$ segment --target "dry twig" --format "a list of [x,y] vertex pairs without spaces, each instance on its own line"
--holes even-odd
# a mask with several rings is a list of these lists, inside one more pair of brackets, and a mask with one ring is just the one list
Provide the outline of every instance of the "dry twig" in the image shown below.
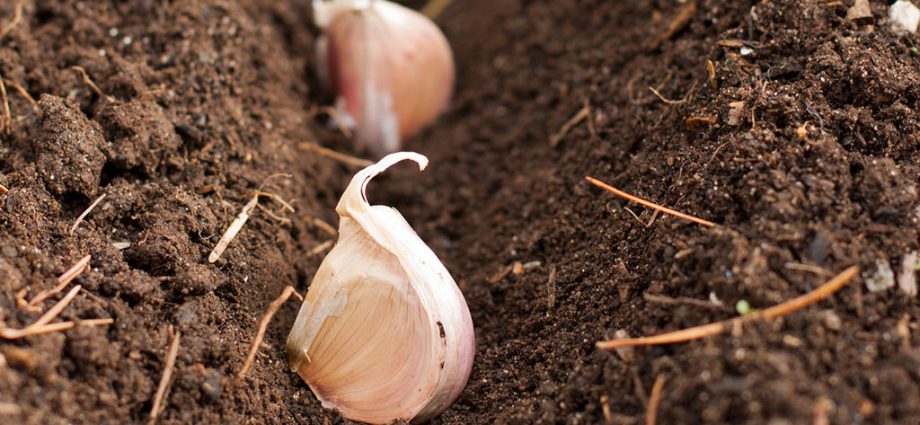
[[238,215],[230,224],[210,254],[208,259],[209,263],[213,263],[217,261],[248,220],[251,214],[256,207],[259,199],[257,195],[251,198]]
[[810,292],[770,308],[731,319],[653,336],[647,337],[616,339],[597,342],[596,346],[600,349],[608,350],[627,347],[658,345],[672,344],[691,341],[722,333],[749,322],[760,320],[770,320],[790,314],[816,303],[830,296],[847,284],[860,272],[858,266],[852,266],[828,281],[820,287]]
[[75,297],[82,287],[78,284],[70,291],[57,303],[37,320],[33,323],[26,327],[26,329],[40,327],[49,323],[60,314]]
[[661,396],[666,379],[663,375],[658,375],[654,384],[652,390],[649,400],[646,417],[646,425],[656,425],[657,419],[657,414]]
[[304,219],[335,239],[338,235],[337,231],[334,226],[323,220],[317,217],[306,216]]
[[629,214],[633,216],[636,221],[637,221],[646,228],[651,228],[654,223],[655,222],[660,211],[654,210],[652,216],[647,223],[643,222],[638,215],[629,208],[627,207],[623,207]]
[[163,373],[153,400],[152,406],[147,424],[150,425],[156,423],[158,417],[165,407],[164,401],[170,382],[173,373],[175,368],[175,364],[178,352],[181,334],[179,331],[174,331],[172,341],[169,347],[165,362]]
[[282,207],[290,212],[295,212],[294,208],[280,196],[276,194],[268,192],[264,192],[260,189],[253,194],[257,197],[265,197],[273,200],[279,203]]
[[689,89],[682,99],[678,100],[673,100],[665,98],[660,92],[660,88],[649,87],[649,90],[660,100],[666,104],[670,106],[674,106],[686,103],[691,100],[697,86],[697,82],[695,80]]
[[673,298],[665,296],[645,293],[647,294],[643,294],[643,298],[646,302],[670,305],[689,305],[719,311],[732,311],[730,308],[707,301],[692,298],[682,297]]
[[671,22],[666,30],[648,43],[645,47],[649,50],[656,50],[666,41],[670,40],[687,26],[697,11],[697,4],[696,0],[692,0],[681,8]]
[[716,70],[714,62],[711,60],[707,60],[707,69],[709,77],[710,85],[713,91],[718,91],[718,82],[716,74]]
[[819,276],[830,277],[834,275],[830,270],[825,269],[818,266],[799,263],[789,262],[784,265],[786,269],[808,272],[819,275]]
[[12,118],[10,104],[8,95],[6,89],[5,85],[2,78],[0,78],[0,102],[2,102],[2,115],[3,119],[2,128],[4,133],[8,135],[12,132]]
[[609,424],[613,422],[613,416],[609,401],[609,397],[606,395],[602,395],[600,398],[600,402],[605,423]]
[[514,264],[509,264],[501,269],[496,273],[487,279],[487,282],[491,284],[495,284],[499,282],[512,273]]
[[564,124],[558,132],[550,137],[550,147],[556,147],[568,133],[573,128],[589,117],[591,113],[590,106],[586,103],[577,113]]
[[243,379],[248,371],[252,366],[261,344],[268,325],[273,317],[284,303],[293,295],[297,298],[302,301],[303,297],[297,293],[295,289],[291,286],[286,286],[282,292],[269,306],[266,310],[261,320],[255,337],[243,366],[237,374],[237,379]]
[[329,240],[320,244],[316,246],[307,253],[307,257],[312,257],[318,255],[327,250],[333,246],[335,242],[333,240]]
[[715,223],[679,212],[651,202],[629,194],[618,189],[592,177],[586,177],[587,181],[592,184],[630,201],[640,204],[658,211],[708,227],[716,227]]
[[18,329],[0,328],[0,338],[6,339],[10,340],[56,332],[67,330],[77,327],[94,327],[114,324],[114,319],[90,319],[86,320],[62,322],[44,325],[32,328]]
[[678,100],[673,100],[665,98],[658,90],[653,87],[648,87],[651,92],[660,100],[666,104],[671,105],[678,105],[686,102],[686,99]]
[[313,107],[308,114],[312,116],[315,116],[322,113],[332,118],[341,133],[347,138],[352,138],[352,133],[348,126],[340,115],[339,111],[335,108],[330,106],[325,106],[321,107]]
[[291,223],[291,220],[285,217],[282,217],[277,214],[266,207],[262,206],[263,205],[256,203],[257,208],[264,212],[271,218],[275,220],[284,225]]
[[86,85],[95,93],[101,98],[105,98],[109,99],[101,90],[92,80],[89,76],[84,68],[80,66],[74,66],[70,68],[76,72],[80,75],[83,82]]
[[50,290],[45,290],[40,292],[24,306],[29,311],[35,311],[40,310],[37,305],[48,298],[61,292],[70,283],[86,269],[91,259],[91,255],[86,255],[61,275],[57,280],[58,284]]
[[367,167],[374,164],[372,161],[351,156],[323,147],[315,143],[309,142],[304,142],[299,144],[300,149],[309,151],[320,155],[343,163],[347,165],[359,168]]
[[421,12],[431,20],[436,20],[441,14],[452,2],[452,0],[429,0],[421,10]]
[[0,338],[7,339],[16,339],[53,332],[66,330],[78,326],[93,326],[108,325],[115,322],[111,319],[97,319],[49,324],[53,320],[61,313],[74,298],[81,289],[81,286],[76,286],[63,298],[37,320],[31,324],[22,329],[0,328]]
[[27,308],[28,303],[25,298],[25,296],[28,292],[28,288],[23,288],[16,292],[15,297],[15,301],[17,306],[21,311]]
[[34,98],[19,84],[14,81],[7,79],[2,80],[7,87],[11,88],[22,96],[30,105],[33,111],[37,115],[40,111],[38,105]]
[[902,293],[911,298],[915,298],[917,296],[918,292],[916,280],[916,271],[918,264],[918,251],[913,251],[903,255],[901,263],[902,269],[897,281],[898,286]]
[[288,179],[293,178],[293,175],[289,173],[274,173],[265,178],[260,185],[257,190],[257,192],[262,192],[263,190],[273,179],[281,177]]
[[84,220],[86,216],[104,200],[107,195],[104,193],[96,199],[93,203],[89,205],[89,207],[80,214],[68,232],[72,235],[78,227],[80,223]]
[[16,7],[14,11],[14,15],[11,21],[3,27],[0,31],[0,41],[13,30],[21,22],[23,13],[23,3],[19,2]]

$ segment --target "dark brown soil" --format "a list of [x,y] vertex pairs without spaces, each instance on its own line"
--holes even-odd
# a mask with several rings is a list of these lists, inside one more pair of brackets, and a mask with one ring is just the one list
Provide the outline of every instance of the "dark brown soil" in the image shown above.
[[[372,198],[400,209],[446,263],[465,293],[476,323],[478,360],[461,399],[435,422],[452,424],[645,423],[649,393],[657,377],[664,377],[658,423],[746,423],[920,423],[920,346],[916,341],[920,304],[896,287],[873,291],[880,264],[902,276],[902,258],[920,247],[917,182],[920,177],[920,38],[889,31],[886,2],[872,1],[875,18],[854,23],[845,17],[850,2],[699,0],[687,24],[667,32],[688,1],[564,1],[471,0],[454,3],[439,19],[454,44],[459,68],[459,90],[449,114],[407,146],[430,156],[433,165],[420,177],[405,166],[374,183]],[[306,0],[79,1],[25,0],[21,22],[0,40],[0,70],[10,92],[12,130],[0,138],[0,183],[11,190],[0,198],[0,318],[7,327],[21,328],[39,316],[17,308],[15,297],[25,287],[28,300],[84,255],[92,254],[91,268],[76,280],[85,289],[61,315],[66,320],[113,318],[114,324],[0,343],[0,424],[146,423],[174,327],[182,334],[174,379],[159,423],[340,423],[284,365],[282,347],[298,306],[290,301],[273,320],[254,368],[244,380],[235,379],[264,308],[289,284],[304,292],[321,258],[307,253],[330,237],[309,221],[315,216],[335,224],[334,206],[353,169],[297,148],[310,140],[347,153],[350,144],[310,108],[331,103],[312,73],[314,31]],[[760,309],[807,292],[850,265],[862,266],[863,275],[831,299],[788,317],[697,342],[614,353],[598,351],[593,344],[620,331],[637,337],[733,317],[738,300]],[[215,266],[206,257],[232,218],[270,175],[266,189],[295,204],[288,224],[258,210]],[[589,174],[630,192],[721,224],[712,229],[658,215],[587,185]],[[0,29],[14,18],[15,0],[0,1]],[[513,262],[532,263],[523,273],[491,279]],[[71,234],[75,218],[103,193],[107,196]],[[563,135],[559,129],[585,106],[591,113]],[[9,84],[17,83],[38,100],[36,111]],[[72,66],[83,67],[104,95],[84,83]],[[659,297],[700,301],[662,304]]]

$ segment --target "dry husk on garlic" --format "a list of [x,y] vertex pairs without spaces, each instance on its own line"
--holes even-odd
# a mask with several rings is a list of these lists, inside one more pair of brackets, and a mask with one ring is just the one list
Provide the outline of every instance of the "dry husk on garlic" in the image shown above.
[[324,33],[317,43],[319,72],[336,94],[339,113],[355,128],[357,146],[378,156],[399,150],[402,140],[411,136],[433,121],[448,105],[453,89],[455,75],[453,55],[446,37],[430,19],[416,11],[386,0],[313,0],[314,20]]
[[301,376],[325,407],[338,409],[345,418],[371,423],[387,423],[402,419],[420,421],[436,416],[456,399],[467,382],[472,367],[475,339],[472,322],[465,300],[446,268],[397,211],[389,206],[369,206],[365,191],[370,179],[399,161],[412,160],[424,169],[428,160],[422,155],[404,152],[389,155],[355,175],[342,197],[336,209],[341,218],[337,243],[322,262],[312,282],[286,344],[286,353],[290,367]]

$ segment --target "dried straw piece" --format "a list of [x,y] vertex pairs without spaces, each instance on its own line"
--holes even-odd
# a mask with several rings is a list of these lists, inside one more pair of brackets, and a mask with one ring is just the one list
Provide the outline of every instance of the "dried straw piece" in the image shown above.
[[19,2],[16,6],[12,20],[0,30],[0,41],[13,30],[21,22],[23,13],[23,3]]
[[53,320],[64,310],[75,297],[81,289],[81,286],[77,285],[63,298],[37,320],[31,324],[22,329],[0,328],[0,338],[7,339],[18,339],[30,336],[65,330],[78,326],[95,326],[108,325],[115,322],[111,319],[95,319],[72,322],[67,322],[48,324]]
[[33,312],[37,305],[46,299],[61,292],[64,288],[86,269],[91,259],[91,255],[87,255],[72,266],[57,279],[58,285],[52,289],[39,292],[35,297],[26,304],[26,309]]
[[10,340],[56,332],[67,330],[77,327],[92,327],[110,325],[114,323],[113,319],[107,318],[105,319],[92,319],[76,321],[72,321],[49,324],[41,326],[22,329],[16,329],[4,328],[0,329],[0,338]]
[[245,205],[237,217],[231,223],[210,254],[208,259],[209,263],[213,263],[217,261],[248,220],[253,210],[255,209],[258,202],[258,196],[253,196],[249,202]]
[[589,183],[612,193],[618,196],[628,200],[642,205],[672,216],[687,220],[707,227],[715,227],[717,224],[700,218],[676,211],[635,196],[627,193],[592,177],[585,177]]
[[2,79],[2,82],[8,87],[12,89],[21,95],[30,105],[33,111],[37,115],[40,111],[38,105],[34,98],[19,84],[12,80],[6,79]]
[[80,66],[74,66],[70,68],[79,74],[84,84],[88,86],[91,90],[101,98],[108,98],[101,90],[92,80],[84,68]]
[[607,350],[629,347],[671,344],[691,341],[722,333],[749,322],[760,320],[770,320],[790,314],[816,303],[832,295],[851,281],[859,272],[859,266],[852,266],[836,276],[815,290],[785,302],[767,309],[731,319],[653,336],[647,337],[618,339],[596,342],[597,348]]
[[654,384],[652,390],[649,400],[646,417],[646,425],[656,425],[657,419],[657,414],[664,385],[666,381],[665,377],[662,375],[658,375]]
[[313,248],[307,253],[307,257],[312,257],[320,254],[334,246],[335,241],[329,240],[318,245]]
[[181,335],[180,331],[175,331],[166,357],[163,373],[154,397],[150,414],[147,424],[150,425],[156,423],[158,417],[162,412],[165,407],[164,401],[170,382],[173,373],[178,352]]
[[451,4],[453,0],[429,0],[423,7],[420,12],[429,18],[429,19],[434,20]]
[[4,133],[8,135],[12,132],[12,118],[10,104],[8,95],[6,89],[5,85],[2,78],[0,78],[0,102],[2,102],[2,113],[3,119],[2,128]]
[[79,225],[92,210],[97,207],[99,203],[103,201],[107,195],[104,193],[96,199],[89,207],[80,214],[68,232],[71,234],[77,229]]
[[[249,219],[253,211],[258,205],[259,198],[264,196],[273,200],[281,204],[283,208],[293,212],[295,211],[293,207],[278,195],[268,192],[256,191],[251,199],[243,208],[237,217],[230,224],[210,254],[208,259],[209,263],[213,263],[218,260],[229,245],[235,238]],[[282,221],[289,220],[270,213],[271,216]],[[281,174],[270,176],[269,179],[276,176],[284,176]]]
[[550,137],[550,147],[556,147],[569,132],[573,128],[589,117],[591,113],[590,105],[585,104],[577,113],[564,124],[558,132]]
[[309,142],[299,143],[299,149],[310,151],[325,157],[344,163],[344,164],[358,168],[362,168],[370,166],[374,164],[374,162],[345,154],[323,147],[315,143]]
[[60,314],[75,297],[82,288],[80,285],[77,285],[64,297],[35,322],[29,325],[26,329],[40,327],[49,323]]
[[686,27],[696,13],[698,8],[696,0],[692,0],[681,8],[672,20],[666,30],[650,41],[646,44],[646,48],[651,51],[656,50],[665,42],[671,39]]
[[316,227],[324,232],[330,236],[334,238],[338,238],[338,233],[334,226],[323,220],[317,217],[305,217],[305,221],[312,223]]

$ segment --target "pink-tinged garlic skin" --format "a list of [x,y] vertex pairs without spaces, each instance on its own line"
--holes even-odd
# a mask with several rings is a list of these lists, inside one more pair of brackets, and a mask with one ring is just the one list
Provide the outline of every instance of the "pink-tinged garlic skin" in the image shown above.
[[365,193],[368,182],[376,175],[399,161],[412,159],[423,169],[428,159],[415,153],[396,153],[357,173],[341,198],[337,211],[341,218],[338,242],[319,267],[286,343],[289,366],[302,377],[325,407],[337,409],[345,418],[375,424],[386,424],[396,420],[419,422],[435,417],[455,401],[469,379],[475,352],[475,337],[471,316],[463,296],[445,267],[396,210],[390,207],[369,205]]
[[401,142],[434,121],[449,104],[455,80],[455,72],[453,56],[447,39],[437,26],[425,16],[415,11],[388,1],[339,0],[331,2],[314,2],[317,23],[325,30],[320,62],[321,74],[325,74],[331,87],[336,92],[338,107],[349,115],[355,126],[357,145],[376,155],[381,155],[399,150]]

